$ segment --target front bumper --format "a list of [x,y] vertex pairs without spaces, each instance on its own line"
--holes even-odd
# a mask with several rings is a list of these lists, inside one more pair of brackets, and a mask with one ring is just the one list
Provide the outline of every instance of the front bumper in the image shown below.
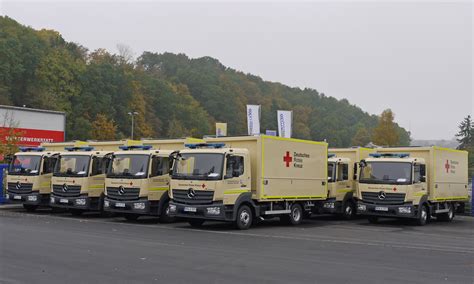
[[405,218],[416,218],[418,214],[418,207],[410,203],[406,203],[399,205],[382,205],[376,204],[366,203],[362,201],[357,201],[357,213],[361,215],[370,216],[390,217]]
[[171,217],[173,217],[203,219],[223,221],[233,221],[233,206],[226,206],[221,202],[213,202],[212,204],[200,205],[193,205],[177,203],[171,200],[169,204],[170,213],[169,213]]
[[137,200],[129,201],[123,201],[115,200],[105,197],[104,200],[104,211],[112,212],[117,213],[127,213],[143,215],[158,215],[158,210],[153,210],[154,204],[146,198],[141,198]]
[[9,203],[18,204],[36,205],[41,206],[48,206],[49,202],[50,194],[40,194],[39,192],[23,193],[22,194],[16,193],[11,192],[7,190],[7,192],[5,198]]
[[100,198],[98,197],[89,197],[86,195],[82,195],[75,197],[63,197],[51,194],[50,199],[50,205],[51,207],[71,209],[80,209],[88,211],[97,211],[101,209]]

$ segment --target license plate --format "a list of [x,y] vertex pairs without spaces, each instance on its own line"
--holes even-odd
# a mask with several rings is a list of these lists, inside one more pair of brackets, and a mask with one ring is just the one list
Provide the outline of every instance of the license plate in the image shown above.
[[21,200],[21,196],[17,195],[13,197],[15,200]]
[[186,212],[195,212],[198,210],[194,207],[185,207],[184,210]]
[[59,202],[62,203],[68,203],[68,199],[60,199]]
[[375,207],[375,211],[383,211],[387,212],[388,211],[388,207]]
[[119,207],[124,208],[125,207],[125,203],[115,203],[115,207]]

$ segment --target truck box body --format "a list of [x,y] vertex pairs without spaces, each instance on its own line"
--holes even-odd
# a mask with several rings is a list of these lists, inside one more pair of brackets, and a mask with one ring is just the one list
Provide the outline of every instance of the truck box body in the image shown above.
[[468,153],[465,151],[461,151],[447,148],[435,147],[408,147],[404,148],[383,148],[377,149],[377,153],[407,153],[414,158],[424,158],[428,175],[427,182],[427,187],[429,199],[431,201],[463,200],[468,198],[468,191],[467,187],[468,181],[468,171],[467,167]]
[[227,137],[204,139],[210,143],[215,143],[219,142],[224,143],[226,148],[241,148],[248,149],[251,163],[251,184],[252,198],[261,202],[278,200],[299,199],[303,200],[320,199],[325,199],[327,195],[327,144],[323,142],[309,141],[303,140],[282,138],[263,135],[261,136]]

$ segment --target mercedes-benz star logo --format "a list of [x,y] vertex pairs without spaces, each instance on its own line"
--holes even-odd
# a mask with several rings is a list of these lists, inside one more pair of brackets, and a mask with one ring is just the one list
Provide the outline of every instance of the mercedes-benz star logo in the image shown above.
[[381,190],[378,194],[378,198],[381,200],[384,200],[386,197],[386,193],[382,191]]
[[189,187],[188,192],[187,194],[188,198],[193,199],[196,195],[196,193],[194,189],[190,188]]
[[20,190],[21,188],[21,183],[18,181],[15,186],[17,190]]
[[125,193],[125,188],[123,186],[119,186],[118,192],[120,195],[124,195]]
[[63,192],[67,192],[68,190],[68,185],[67,184],[63,184],[62,188]]

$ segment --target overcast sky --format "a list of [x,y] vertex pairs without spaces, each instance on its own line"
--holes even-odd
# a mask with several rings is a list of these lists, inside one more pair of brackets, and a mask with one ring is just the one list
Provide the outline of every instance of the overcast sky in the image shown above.
[[80,43],[91,50],[103,47],[115,53],[117,44],[126,44],[139,56],[143,51],[184,53],[191,57],[212,56],[231,68],[261,76],[264,80],[277,81],[291,86],[313,88],[329,96],[344,98],[372,114],[379,114],[387,107],[395,112],[397,122],[411,131],[414,139],[451,139],[457,131],[457,124],[474,109],[473,90],[473,5],[471,1],[453,3],[427,2],[359,2],[355,1],[299,3],[279,2],[246,3],[178,2],[169,3],[148,1],[115,3],[111,2],[93,3],[89,1],[33,2],[0,0],[0,13],[36,29],[44,28],[57,30],[69,41]]

